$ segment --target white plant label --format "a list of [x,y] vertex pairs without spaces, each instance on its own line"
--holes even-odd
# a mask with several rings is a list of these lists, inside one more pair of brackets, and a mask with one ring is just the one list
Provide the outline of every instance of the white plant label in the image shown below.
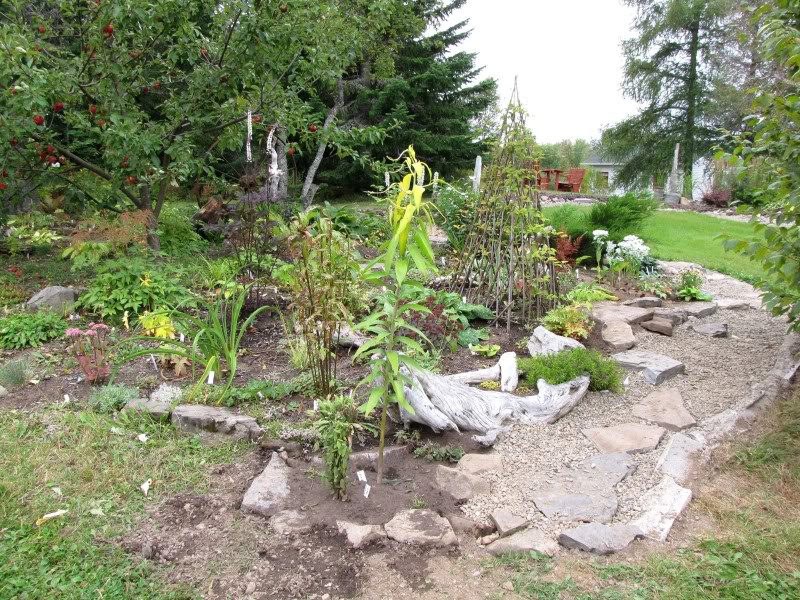
[[158,372],[158,368],[155,357],[152,353],[150,356],[154,369]]
[[64,401],[65,403],[69,403],[70,402],[70,398],[68,394],[64,394]]
[[319,410],[318,401],[316,400],[314,400],[313,405],[313,411],[316,412]]
[[180,333],[179,338],[181,343],[183,343],[185,341],[185,337],[183,333]]
[[214,372],[213,370],[209,372],[207,381],[208,385],[213,385],[215,376],[215,370]]
[[357,476],[358,480],[366,483],[367,481],[366,475],[364,470],[361,470],[357,471]]
[[147,479],[144,483],[140,485],[140,489],[141,489],[145,496],[147,496],[152,483],[152,479]]
[[259,399],[264,400],[264,398],[263,393],[259,391],[258,393],[257,391],[257,397],[258,395]]
[[368,498],[371,490],[371,486],[368,484],[366,484],[364,488],[364,497],[367,498]]

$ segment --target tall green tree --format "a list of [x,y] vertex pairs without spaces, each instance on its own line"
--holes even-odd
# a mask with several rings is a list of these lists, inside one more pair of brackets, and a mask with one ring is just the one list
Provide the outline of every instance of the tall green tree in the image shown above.
[[606,154],[625,162],[617,180],[624,185],[643,183],[652,177],[665,174],[669,170],[676,142],[681,144],[681,166],[688,177],[696,159],[707,154],[720,138],[716,123],[711,119],[712,109],[710,102],[714,60],[724,45],[727,24],[732,8],[731,0],[624,0],[636,9],[635,23],[636,37],[624,42],[625,74],[623,89],[625,95],[645,105],[638,114],[619,123],[604,131],[601,140]]

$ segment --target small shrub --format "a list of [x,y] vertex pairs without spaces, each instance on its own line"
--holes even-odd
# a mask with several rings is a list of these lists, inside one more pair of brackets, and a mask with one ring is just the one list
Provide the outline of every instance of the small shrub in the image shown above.
[[728,207],[732,199],[732,191],[727,189],[717,189],[708,191],[703,194],[702,201],[716,207]]
[[28,362],[24,359],[17,359],[19,360],[9,361],[0,367],[0,385],[7,387],[14,387],[24,385],[30,378],[30,371]]
[[543,325],[550,331],[556,334],[576,339],[583,339],[587,338],[592,328],[592,320],[588,310],[585,306],[576,304],[560,306],[549,311],[542,320]]
[[676,293],[679,298],[684,301],[691,301],[695,300],[708,301],[712,300],[711,296],[701,291],[701,287],[704,281],[702,275],[698,271],[692,270],[682,272],[679,288]]
[[611,241],[620,241],[627,235],[638,233],[641,229],[643,224],[655,211],[658,205],[655,201],[631,193],[621,196],[611,196],[606,203],[594,203],[588,217],[589,229],[596,230],[607,230]]
[[674,292],[674,284],[671,280],[658,275],[642,275],[637,283],[637,287],[640,291],[650,295],[654,295],[662,299],[669,298]]
[[170,256],[182,256],[196,254],[205,251],[209,243],[195,231],[191,218],[192,206],[187,204],[166,204],[159,217],[159,232],[161,252]]
[[438,209],[434,215],[437,223],[444,231],[452,248],[457,251],[462,249],[474,217],[474,210],[478,199],[476,194],[472,192],[471,188],[462,190],[454,186],[443,184],[437,190],[435,197],[435,202]]
[[557,231],[565,234],[573,239],[583,236],[591,230],[585,213],[576,206],[569,204],[565,204],[555,208],[547,214],[547,220],[553,227]]
[[581,235],[576,238],[572,238],[567,233],[561,233],[556,239],[556,258],[559,262],[566,263],[570,265],[575,265],[579,253],[586,235]]
[[566,294],[567,300],[574,303],[590,303],[607,300],[615,300],[618,298],[594,282],[588,283],[583,282],[577,285]]
[[415,457],[424,459],[431,462],[444,462],[457,463],[465,454],[464,450],[459,446],[442,445],[432,442],[428,442],[416,448],[413,453]]
[[138,389],[123,385],[107,385],[94,390],[90,396],[88,401],[91,408],[99,413],[107,414],[121,409],[129,401],[139,397],[139,393]]
[[349,458],[352,451],[352,436],[357,425],[358,413],[358,408],[351,398],[344,396],[328,400],[319,401],[319,419],[315,424],[320,436],[319,444],[322,448],[326,467],[324,475],[324,479],[328,482],[337,498],[344,499],[346,495],[349,464]]
[[622,368],[615,362],[596,351],[578,348],[573,350],[551,355],[520,359],[519,364],[519,370],[523,373],[525,380],[531,387],[535,387],[539,379],[543,379],[548,383],[554,385],[570,381],[584,374],[588,374],[591,380],[589,389],[593,391],[610,390],[619,392],[622,388]]
[[19,349],[31,347],[37,347],[46,342],[62,336],[66,329],[66,322],[62,316],[48,310],[39,310],[33,313],[16,314],[0,318],[0,348],[9,349]]

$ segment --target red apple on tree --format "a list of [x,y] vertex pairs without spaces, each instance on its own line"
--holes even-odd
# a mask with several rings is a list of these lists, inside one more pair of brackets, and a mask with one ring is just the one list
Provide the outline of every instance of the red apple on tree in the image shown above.
[[93,115],[97,113],[97,106],[93,104],[91,104],[88,109],[91,114]]
[[0,190],[5,190],[7,187],[6,183],[0,182]]
[[294,156],[295,152],[295,147],[291,145],[290,145],[287,150],[287,154],[290,156]]
[[138,180],[136,176],[130,175],[132,176],[128,176],[127,179],[128,184],[133,185],[135,185],[136,184]]
[[11,138],[11,139],[9,142],[12,147],[16,147],[18,143],[18,140],[15,138]]
[[114,32],[114,28],[112,24],[110,23],[106,25],[106,26],[103,30],[104,35],[107,39],[108,38],[112,37]]
[[288,11],[288,5],[286,4],[281,4],[279,8],[282,13],[287,13]]
[[97,125],[102,128],[105,124],[105,120],[104,119],[100,119],[97,121]]
[[41,35],[42,34],[46,33],[46,28],[44,25],[40,24],[38,27],[38,31]]
[[34,124],[38,126],[42,126],[44,124],[45,120],[43,116],[38,114],[33,117]]
[[312,133],[318,132],[317,131],[318,129],[316,125],[316,124],[311,123],[308,127],[308,130]]
[[54,103],[53,108],[54,112],[59,113],[63,111],[64,107],[64,106],[63,102],[59,101],[58,101]]

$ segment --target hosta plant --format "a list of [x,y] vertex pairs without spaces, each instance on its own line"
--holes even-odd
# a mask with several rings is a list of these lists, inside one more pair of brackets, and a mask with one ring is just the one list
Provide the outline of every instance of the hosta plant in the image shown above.
[[39,346],[46,342],[59,337],[63,334],[66,328],[66,322],[62,316],[54,312],[45,310],[40,310],[31,314],[27,313],[15,314],[0,318],[0,348],[7,349],[20,349]]
[[557,307],[549,311],[545,316],[542,322],[545,327],[550,331],[556,334],[580,340],[588,337],[592,328],[592,319],[588,309],[585,305],[575,304],[570,304]]

